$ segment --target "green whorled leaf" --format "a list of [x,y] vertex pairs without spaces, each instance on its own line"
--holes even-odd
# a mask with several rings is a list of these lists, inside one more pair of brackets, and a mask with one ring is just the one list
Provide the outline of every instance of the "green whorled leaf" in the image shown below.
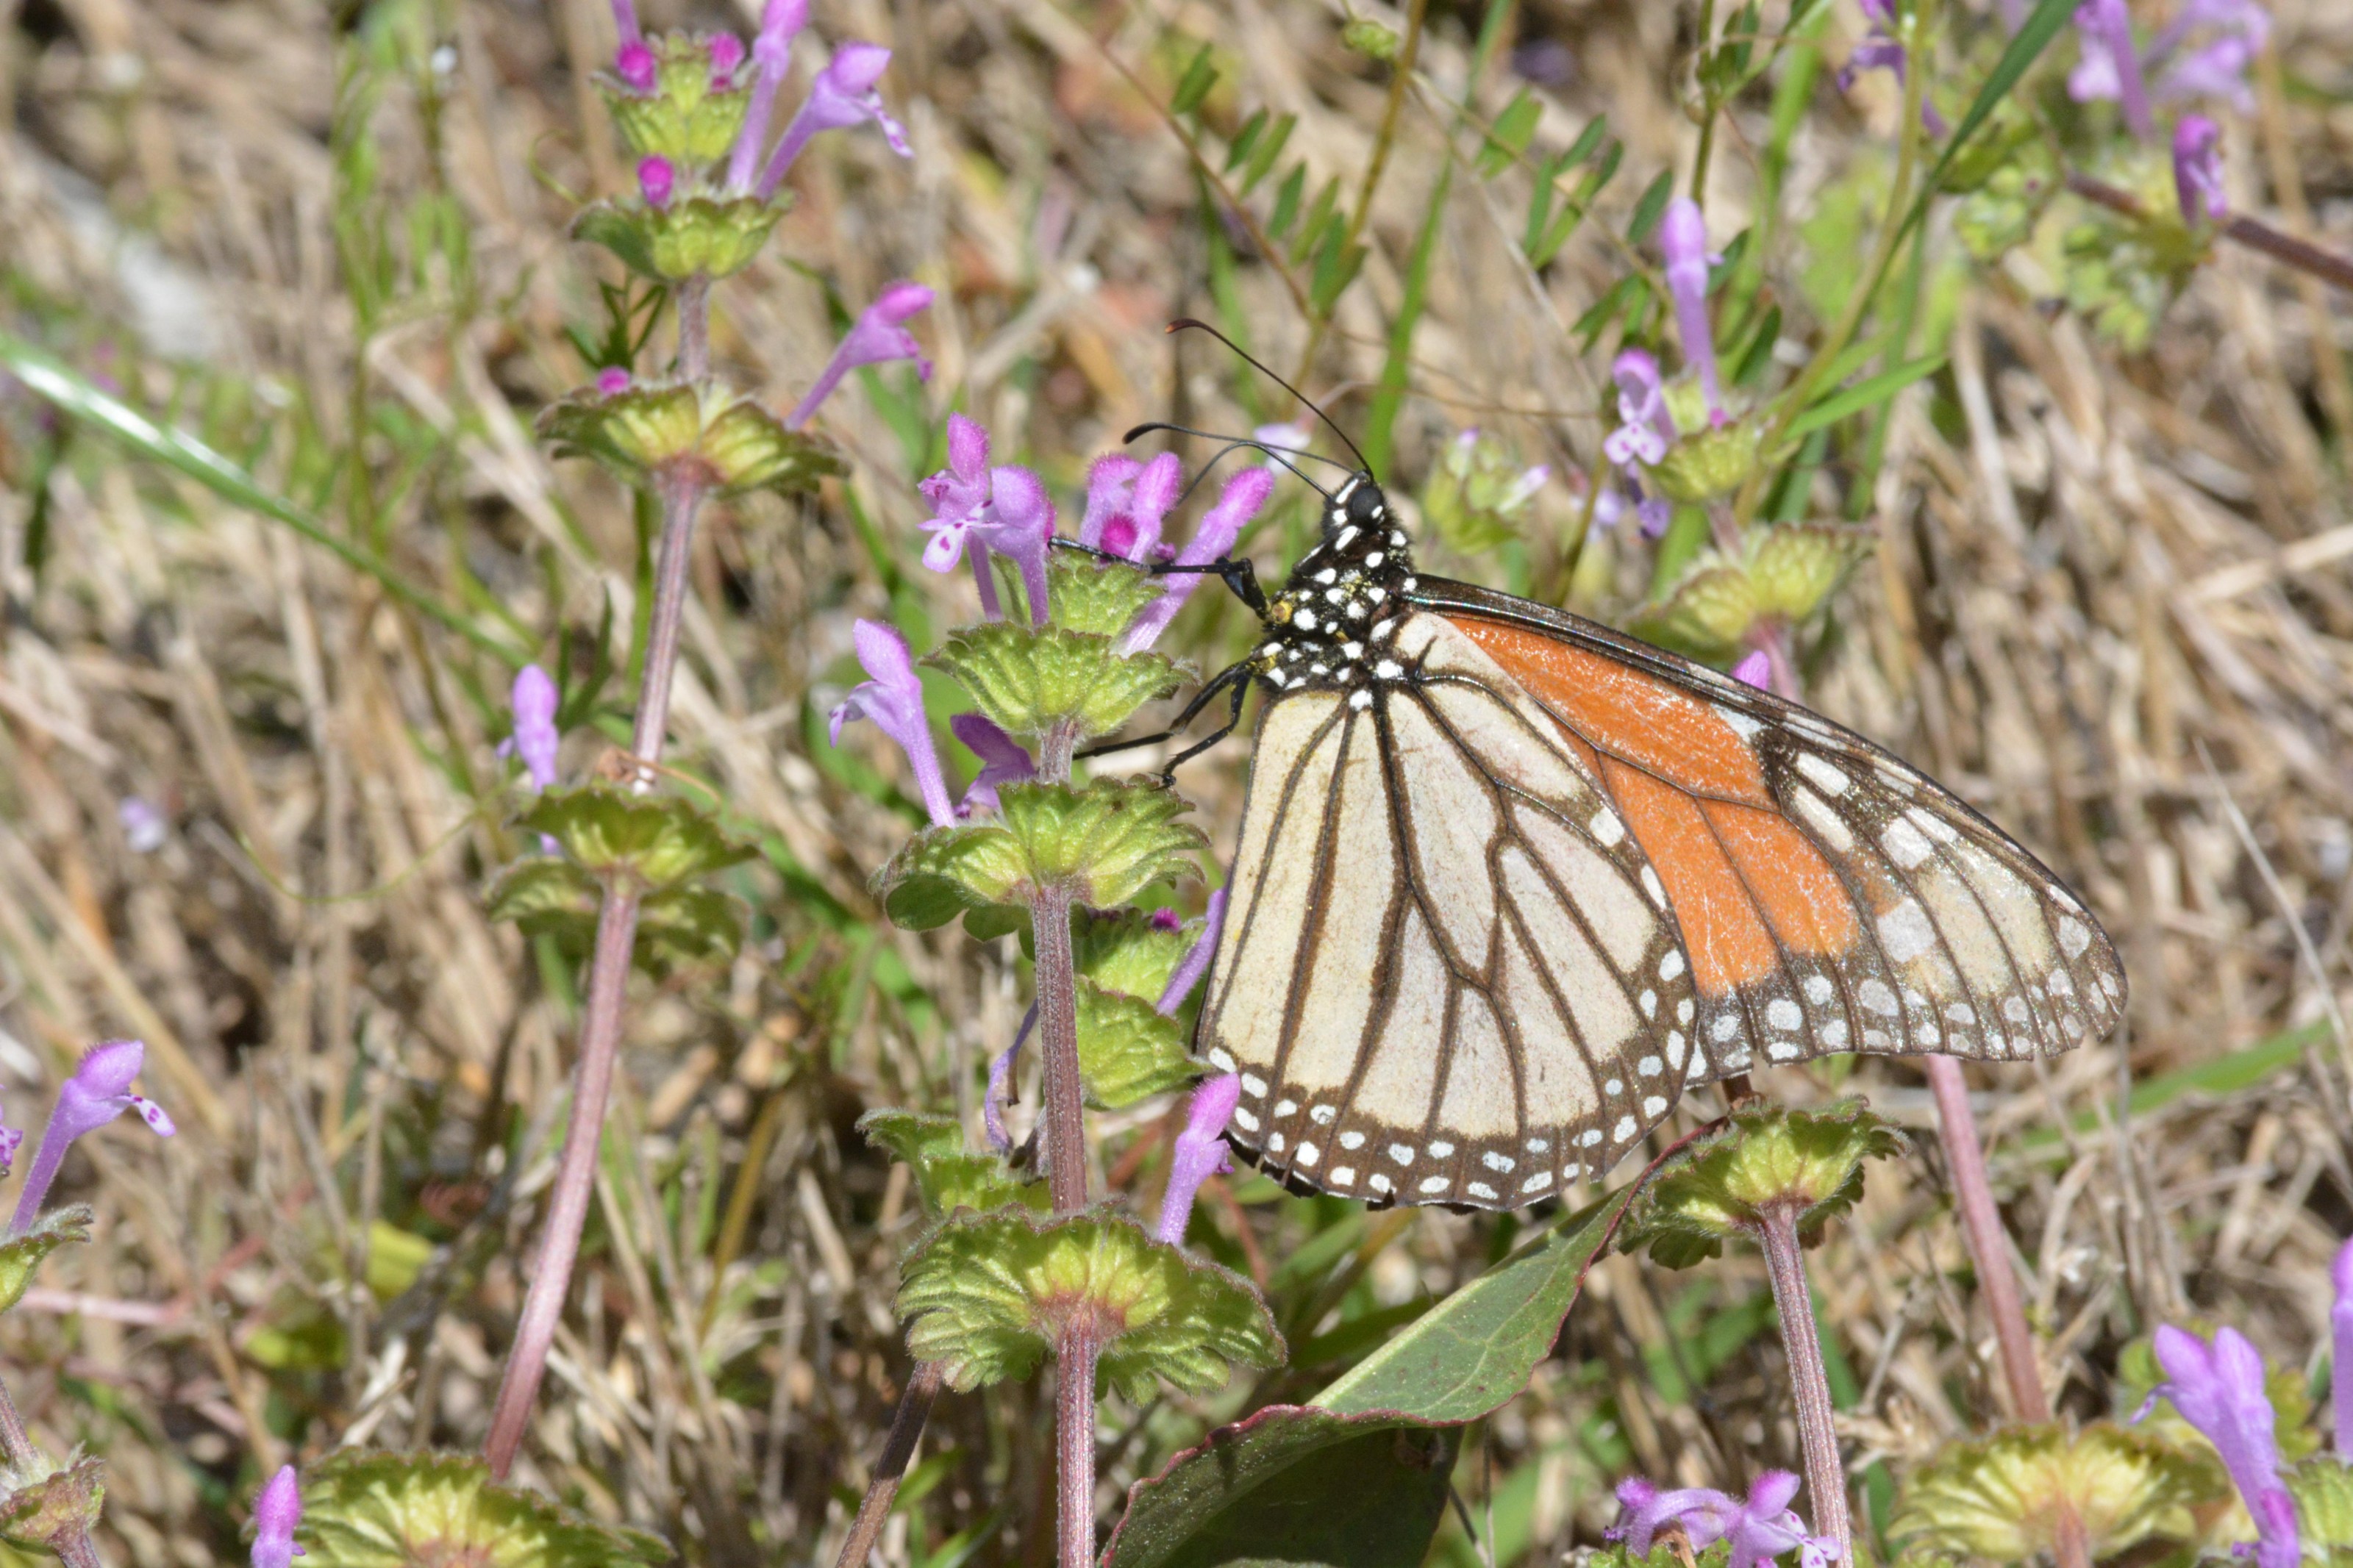
[[56,1550],[68,1536],[84,1534],[98,1523],[104,1500],[104,1462],[97,1458],[84,1458],[33,1477],[9,1476],[9,1492],[0,1500],[0,1538],[13,1545]]
[[2162,1440],[2102,1421],[2072,1434],[2055,1425],[2008,1428],[1982,1440],[1952,1445],[1905,1480],[1889,1533],[1915,1552],[2001,1563],[2022,1563],[2054,1555],[2063,1528],[2071,1518],[2080,1528],[2093,1561],[2102,1561],[2151,1539],[2194,1540],[2199,1532],[2190,1507],[2205,1499],[2195,1469]]
[[1979,134],[1965,146],[1957,148],[1941,168],[1939,185],[1947,194],[1963,195],[1979,190],[2004,171],[2017,167],[2022,156],[2031,158],[2039,148],[2046,159],[2055,159],[2056,151],[2027,98],[2008,97],[1994,103]]
[[1002,1157],[990,1151],[975,1152],[966,1148],[962,1127],[955,1118],[893,1109],[870,1110],[856,1124],[871,1143],[892,1153],[910,1167],[926,1215],[935,1220],[965,1209],[984,1213],[1016,1205],[1043,1211],[1050,1202],[1044,1182],[1016,1179]]
[[1166,989],[1175,970],[1199,936],[1206,923],[1198,919],[1172,928],[1141,909],[1126,908],[1074,910],[1072,938],[1076,971],[1105,990],[1121,993],[1155,1005]]
[[303,1518],[297,1534],[309,1562],[341,1568],[657,1568],[675,1560],[670,1544],[644,1531],[602,1523],[535,1490],[493,1483],[484,1461],[472,1456],[430,1451],[404,1454],[350,1448],[303,1468]]
[[64,1245],[88,1242],[94,1215],[89,1205],[74,1205],[39,1215],[23,1233],[0,1241],[0,1312],[14,1309],[30,1285],[43,1259]]
[[1658,465],[1646,466],[1646,472],[1664,495],[1676,502],[1697,503],[1733,493],[1755,470],[1766,423],[1765,411],[1758,410],[1718,426],[1710,424],[1703,405],[1695,421],[1677,414],[1678,427],[1685,433],[1679,437]]
[[1198,871],[1191,857],[1208,844],[1199,829],[1175,819],[1190,807],[1174,790],[1152,779],[1095,779],[1080,787],[1027,783],[999,786],[999,812],[1004,829],[1020,848],[1032,887],[1066,886],[1078,901],[1099,909],[1127,903],[1153,883]]
[[675,383],[645,383],[610,395],[586,388],[548,405],[538,416],[537,430],[564,454],[593,457],[612,466],[633,482],[649,482],[657,474],[676,470],[692,473],[719,495],[731,496],[767,488],[789,494],[811,491],[824,476],[845,473],[848,467],[829,440],[789,428],[754,399],[734,397],[714,384],[701,387]]
[[2317,1548],[2334,1563],[2353,1551],[2353,1462],[2339,1455],[2314,1456],[2284,1472],[2284,1481],[2295,1502],[2301,1538],[2308,1552]]
[[1187,1052],[1187,1034],[1175,1019],[1157,1013],[1153,1005],[1135,996],[1111,991],[1082,976],[1075,981],[1079,1053],[1082,1076],[1088,1098],[1099,1110],[1119,1110],[1152,1095],[1186,1087],[1201,1070]]
[[[640,897],[633,962],[658,979],[693,965],[731,962],[742,946],[746,925],[744,903],[722,890],[689,886],[653,889]],[[578,962],[591,952],[604,890],[595,876],[569,860],[546,858],[519,862],[503,873],[487,896],[487,913],[492,921],[513,921],[527,936],[552,935],[565,956]]]
[[929,828],[914,837],[874,877],[872,885],[882,899],[886,916],[903,929],[929,931],[969,911],[977,912],[1029,896],[1029,862],[1014,836],[998,825],[979,826]]
[[1425,517],[1450,547],[1466,554],[1486,552],[1517,536],[1544,479],[1544,471],[1522,466],[1511,449],[1493,437],[1475,431],[1465,431],[1444,449],[1419,498]]
[[1640,1185],[1636,1184],[1561,1221],[1550,1231],[1441,1300],[1314,1398],[1315,1407],[1344,1415],[1384,1414],[1433,1423],[1460,1424],[1481,1418],[1519,1394],[1535,1367],[1550,1354],[1588,1270],[1606,1247]]
[[1185,1392],[1204,1393],[1223,1384],[1233,1363],[1262,1368],[1279,1364],[1283,1343],[1262,1300],[1246,1281],[1219,1267],[1151,1239],[1133,1218],[1100,1210],[1054,1220],[1009,1210],[948,1219],[903,1264],[898,1308],[912,1320],[907,1342],[916,1358],[942,1363],[947,1384],[961,1392],[1031,1373],[1077,1313],[1091,1313],[1103,1338],[1097,1381],[1137,1403],[1152,1397],[1161,1378]]
[[1036,629],[1009,620],[961,629],[923,661],[951,674],[971,696],[984,715],[1018,739],[1032,743],[1059,724],[1073,725],[1082,740],[1113,731],[1145,702],[1174,691],[1186,673],[1178,664],[1155,653],[1123,657],[1112,637],[1056,626]]
[[1348,49],[1384,63],[1395,62],[1398,55],[1401,40],[1394,29],[1367,18],[1358,17],[1346,22],[1342,30],[1342,45]]
[[580,211],[570,227],[572,238],[605,247],[634,271],[672,285],[698,275],[714,279],[727,277],[751,262],[789,205],[789,201],[745,196],[724,199],[698,195],[679,197],[659,209],[637,198],[599,200]]
[[2063,170],[2046,148],[2042,158],[2003,168],[1954,205],[1952,220],[1955,233],[1973,258],[1982,263],[1993,261],[2027,241],[2063,185]]
[[1648,1246],[1655,1262],[1681,1268],[1718,1252],[1725,1237],[1758,1234],[1767,1207],[1792,1208],[1799,1236],[1810,1246],[1829,1221],[1845,1213],[1862,1195],[1864,1161],[1903,1152],[1909,1141],[1857,1099],[1810,1112],[1760,1105],[1736,1109],[1716,1130],[1685,1145],[1657,1170],[1630,1219],[1620,1246],[1628,1252]]
[[596,83],[623,140],[637,156],[659,155],[683,167],[713,163],[731,153],[744,121],[750,95],[747,70],[737,73],[748,85],[715,88],[710,55],[711,35],[675,33],[646,39],[657,61],[653,89],[642,96],[611,75],[599,75]]
[[967,938],[976,942],[991,942],[1011,934],[1021,934],[1026,946],[1029,943],[1029,921],[1028,910],[1018,906],[992,905],[969,910],[965,916],[964,924]]
[[638,795],[613,784],[595,783],[542,793],[519,819],[525,828],[553,837],[572,860],[596,876],[627,875],[649,889],[668,889],[755,857],[755,848],[731,838],[711,817],[681,797]]
[[1176,1456],[1159,1474],[1134,1483],[1103,1557],[1104,1568],[1223,1568],[1229,1564],[1284,1564],[1293,1568],[1418,1568],[1442,1518],[1460,1430],[1403,1424],[1386,1416],[1345,1416],[1309,1407],[1273,1405],[1211,1433],[1199,1446]]
[[1048,564],[1049,618],[1053,625],[1076,632],[1114,638],[1125,631],[1138,612],[1162,595],[1163,584],[1142,569],[1124,562],[1107,563],[1066,551],[1054,553]]
[[1660,603],[1645,608],[1636,618],[1636,633],[1704,660],[1722,661],[1738,655],[1761,620],[1789,626],[1815,615],[1876,542],[1873,530],[1832,522],[1805,522],[1759,527],[1749,531],[1738,561],[1712,551],[1701,553]]

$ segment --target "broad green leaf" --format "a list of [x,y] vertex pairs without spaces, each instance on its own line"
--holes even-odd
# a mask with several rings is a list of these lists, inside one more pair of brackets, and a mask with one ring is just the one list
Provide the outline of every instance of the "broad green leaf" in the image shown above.
[[1145,702],[1173,691],[1184,678],[1181,667],[1159,654],[1122,655],[1113,637],[1051,626],[1039,629],[1003,620],[961,629],[922,662],[944,670],[965,688],[983,714],[1017,739],[1031,744],[1060,723],[1074,723],[1083,738],[1113,732]]
[[1188,1055],[1187,1032],[1172,1018],[1160,1015],[1150,1002],[1105,988],[1082,976],[1076,981],[1078,1037],[1082,1075],[1089,1099],[1101,1110],[1120,1110],[1149,1096],[1186,1087],[1200,1071]]
[[[689,964],[728,963],[741,947],[745,927],[744,906],[733,896],[713,889],[682,885],[649,890],[640,897],[633,961],[659,980]],[[513,921],[527,936],[552,935],[566,957],[579,962],[590,952],[604,896],[602,886],[591,873],[570,861],[550,857],[522,861],[508,869],[489,891],[486,912],[492,921]]]
[[75,1205],[42,1215],[22,1233],[0,1242],[0,1312],[15,1308],[30,1285],[42,1260],[63,1245],[88,1242],[94,1215],[88,1205]]
[[1436,1305],[1408,1328],[1314,1398],[1316,1407],[1343,1415],[1388,1414],[1430,1423],[1459,1424],[1482,1417],[1515,1396],[1552,1349],[1590,1265],[1605,1247],[1640,1183],[1582,1210]]
[[1020,850],[1030,886],[1067,885],[1079,901],[1101,910],[1127,902],[1150,885],[1196,871],[1191,857],[1208,842],[1198,828],[1175,820],[1190,807],[1176,792],[1155,781],[1096,779],[1081,787],[1025,783],[999,787],[1002,826]]
[[1076,970],[1103,988],[1157,1004],[1174,971],[1201,932],[1204,922],[1198,920],[1176,926],[1166,925],[1140,909],[1120,908],[1105,910],[1074,911],[1072,935]]
[[296,1538],[306,1548],[306,1562],[343,1568],[658,1568],[675,1560],[669,1543],[646,1532],[602,1523],[533,1489],[492,1483],[485,1461],[472,1456],[436,1452],[396,1453],[347,1448],[303,1467],[303,1518]]
[[227,500],[280,523],[370,578],[407,606],[497,657],[514,660],[522,656],[484,629],[479,619],[419,589],[390,563],[349,543],[309,513],[267,489],[244,468],[197,438],[158,424],[44,353],[0,332],[0,365],[63,412],[84,420],[147,458],[174,468]]
[[617,785],[596,783],[543,793],[519,818],[523,827],[554,838],[576,864],[596,875],[626,874],[650,889],[669,888],[757,857],[755,847],[733,840],[706,814],[677,796],[638,796]]
[[1899,1154],[1909,1146],[1904,1133],[1871,1112],[1862,1100],[1852,1100],[1811,1112],[1757,1105],[1735,1110],[1722,1125],[1683,1146],[1653,1173],[1619,1242],[1622,1251],[1648,1247],[1654,1261],[1673,1268],[1718,1253],[1725,1239],[1761,1233],[1767,1206],[1794,1206],[1799,1235],[1811,1241],[1830,1220],[1846,1213],[1862,1195],[1864,1161]]
[[903,1265],[898,1308],[910,1320],[909,1349],[919,1359],[941,1362],[948,1385],[962,1392],[1032,1373],[1076,1314],[1090,1314],[1103,1338],[1097,1381],[1139,1405],[1156,1394],[1160,1378],[1187,1392],[1204,1393],[1223,1384],[1233,1363],[1263,1368],[1279,1363],[1283,1345],[1265,1306],[1247,1282],[1219,1267],[1151,1239],[1132,1218],[1103,1210],[1051,1221],[1013,1210],[951,1217],[923,1243]]
[[723,200],[699,195],[680,198],[659,209],[635,198],[599,201],[583,209],[572,222],[571,237],[603,247],[638,274],[672,285],[699,275],[715,279],[736,273],[756,255],[791,202],[747,196]]
[[963,1129],[955,1118],[887,1108],[868,1112],[856,1124],[871,1142],[911,1166],[925,1214],[935,1220],[963,1210],[987,1213],[1014,1204],[1041,1210],[1049,1205],[1049,1195],[1042,1181],[1016,1179],[1003,1158],[992,1151],[972,1151],[965,1146]]
[[559,455],[589,456],[604,461],[635,482],[649,482],[654,474],[684,467],[700,475],[719,495],[736,495],[767,488],[789,494],[814,490],[822,477],[847,472],[847,465],[830,441],[807,432],[791,430],[754,398],[733,396],[715,384],[697,387],[677,383],[648,383],[612,395],[586,388],[546,406],[535,421],[538,433],[556,445]]
[[1113,638],[1124,633],[1139,611],[1161,596],[1164,585],[1140,568],[1122,563],[1108,563],[1066,551],[1054,552],[1048,564],[1049,616],[1053,625],[1076,632]]
[[1288,1568],[1419,1568],[1442,1516],[1461,1435],[1456,1428],[1408,1426],[1386,1416],[1343,1416],[1310,1407],[1274,1405],[1212,1433],[1200,1446],[1177,1456],[1160,1474],[1134,1484],[1104,1553],[1103,1568],[1221,1568],[1242,1564],[1284,1564]]
[[2008,1428],[1982,1440],[1950,1445],[1905,1480],[1890,1533],[1916,1550],[2000,1563],[2024,1563],[2044,1557],[2055,1560],[2063,1529],[2077,1529],[2093,1562],[2104,1561],[2153,1538],[2190,1542],[2200,1533],[2190,1506],[2207,1500],[2195,1469],[2161,1440],[2101,1421],[2072,1433],[2056,1425]]
[[971,827],[933,827],[916,835],[874,877],[873,885],[883,898],[886,915],[903,929],[930,930],[944,924],[968,910],[979,910],[1028,897],[1029,865],[1019,845],[1003,826],[987,823]]

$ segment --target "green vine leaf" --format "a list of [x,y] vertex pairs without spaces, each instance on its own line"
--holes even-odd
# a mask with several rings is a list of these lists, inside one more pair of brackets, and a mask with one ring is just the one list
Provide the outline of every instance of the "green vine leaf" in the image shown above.
[[1052,626],[1038,630],[1009,620],[961,629],[922,662],[944,670],[964,687],[984,715],[1018,740],[1033,744],[1057,726],[1070,725],[1082,740],[1115,731],[1142,704],[1174,691],[1187,673],[1176,662],[1155,653],[1122,655],[1113,636]]
[[628,876],[648,889],[674,889],[707,874],[756,858],[754,847],[730,837],[712,818],[679,796],[638,796],[621,787],[599,783],[545,792],[520,816],[522,826],[554,839],[572,861],[596,877]]
[[2006,1429],[1980,1441],[1952,1445],[1905,1481],[1890,1533],[1916,1550],[1999,1563],[2023,1563],[2055,1554],[2062,1527],[2070,1518],[2081,1526],[2091,1561],[2103,1561],[2151,1539],[2194,1540],[2199,1532],[2190,1506],[2204,1500],[2195,1470],[2160,1440],[2102,1421],[2072,1435],[2055,1425]]
[[1757,1104],[1735,1110],[1720,1128],[1685,1146],[1657,1170],[1630,1216],[1620,1247],[1628,1253],[1648,1246],[1654,1262],[1678,1268],[1717,1255],[1725,1237],[1758,1235],[1767,1207],[1792,1208],[1800,1239],[1812,1246],[1828,1222],[1846,1213],[1862,1195],[1864,1161],[1901,1153],[1909,1141],[1857,1099],[1811,1112]]
[[714,89],[709,35],[676,33],[645,39],[657,62],[653,90],[640,96],[614,76],[601,75],[596,83],[623,140],[637,156],[659,155],[681,166],[713,163],[731,153],[744,118],[750,96],[749,86]]
[[0,1242],[0,1312],[11,1310],[19,1302],[45,1258],[65,1245],[88,1242],[94,1215],[89,1205],[74,1205],[39,1215],[23,1233]]
[[669,1543],[647,1532],[603,1523],[535,1491],[491,1482],[486,1463],[475,1457],[437,1452],[402,1453],[346,1449],[304,1468],[302,1481],[304,1512],[298,1536],[311,1562],[341,1568],[658,1568],[675,1560]]
[[895,1109],[870,1110],[856,1125],[871,1142],[910,1166],[926,1215],[936,1220],[963,1210],[986,1213],[1018,1204],[1040,1212],[1050,1205],[1044,1182],[1015,1178],[1003,1158],[992,1152],[967,1150],[961,1124],[955,1118]]
[[653,207],[638,198],[599,200],[582,210],[572,223],[570,237],[604,247],[636,272],[671,285],[699,275],[720,279],[739,270],[754,258],[791,204],[788,193],[780,193],[780,200],[748,196],[723,199],[703,195],[681,196],[662,207]]
[[767,489],[788,494],[813,491],[822,477],[847,473],[847,465],[832,443],[812,433],[790,430],[754,399],[734,397],[715,384],[644,383],[610,395],[587,387],[543,408],[535,427],[563,455],[586,456],[604,461],[634,484],[648,485],[660,473],[681,470],[693,474],[723,497]]
[[1162,584],[1141,568],[1121,562],[1103,562],[1065,551],[1056,552],[1048,563],[1048,595],[1050,620],[1056,626],[1075,632],[1113,638],[1124,632],[1139,612],[1162,595]]
[[[658,889],[640,897],[633,963],[658,979],[695,965],[732,963],[745,935],[746,909],[741,900],[722,890],[689,886]],[[544,858],[520,861],[504,871],[487,895],[487,914],[493,921],[513,921],[527,936],[552,935],[565,956],[577,963],[590,952],[603,898],[602,885],[589,871],[567,860]]]
[[1102,1340],[1097,1382],[1138,1403],[1152,1397],[1161,1378],[1185,1392],[1205,1393],[1224,1384],[1233,1363],[1263,1369],[1279,1363],[1283,1344],[1266,1306],[1247,1282],[1221,1268],[1151,1239],[1133,1219],[1102,1210],[1052,1221],[1008,1210],[995,1215],[950,1218],[904,1264],[898,1307],[911,1321],[908,1346],[916,1358],[942,1363],[948,1386],[963,1391],[1031,1373],[1073,1320],[1091,1317]]

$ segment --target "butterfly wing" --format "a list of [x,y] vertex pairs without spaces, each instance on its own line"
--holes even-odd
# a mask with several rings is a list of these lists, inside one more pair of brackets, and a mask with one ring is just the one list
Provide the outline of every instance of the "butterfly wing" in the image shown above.
[[1574,737],[1626,816],[1669,891],[1700,988],[1700,1060],[1693,1081],[1843,1050],[2012,1060],[2066,1049],[2114,1026],[2121,1016],[2126,981],[2109,938],[2073,893],[2031,855],[1948,791],[1882,748],[1790,702],[1575,616],[1469,586],[1425,579],[1423,601],[1476,643]]
[[1217,1068],[1240,1072],[1243,1092],[1231,1135],[1267,1168],[1350,1196],[1514,1207],[1608,1167],[1672,1109],[1692,1060],[1698,1004],[1692,972],[1660,884],[1623,818],[1558,723],[1442,616],[1416,616],[1398,629],[1394,648],[1421,669],[1477,676],[1277,696],[1261,721],[1227,913],[1201,1017],[1199,1047]]

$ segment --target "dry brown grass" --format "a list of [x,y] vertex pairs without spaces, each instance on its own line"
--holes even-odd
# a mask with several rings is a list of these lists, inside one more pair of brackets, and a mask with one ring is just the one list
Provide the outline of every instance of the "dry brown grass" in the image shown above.
[[[111,1463],[110,1558],[145,1563],[227,1562],[261,1468],[339,1445],[478,1442],[550,1168],[568,1017],[512,931],[485,922],[486,870],[514,848],[470,782],[491,776],[503,675],[379,589],[191,484],[78,435],[39,502],[50,552],[25,566],[40,413],[19,395],[0,405],[0,1071],[13,1121],[45,1104],[61,1066],[103,1036],[136,1033],[183,1134],[167,1144],[121,1130],[90,1140],[70,1184],[99,1206],[94,1245],[63,1257],[1,1330],[6,1376],[38,1436]],[[2326,1259],[2353,1219],[2352,1047],[2338,1015],[2353,925],[2353,515],[2344,472],[2346,301],[2226,252],[2168,316],[2149,353],[2118,358],[2075,321],[1979,279],[1952,339],[1958,412],[1916,390],[1900,405],[1875,513],[1883,536],[1813,691],[1825,710],[1929,765],[2082,888],[2115,933],[2134,979],[2126,1037],[2045,1065],[1983,1073],[1981,1111],[2053,1385],[2078,1415],[2105,1408],[2117,1349],[2160,1317],[2227,1318],[2300,1364],[2322,1343]],[[240,387],[270,482],[310,497],[433,584],[460,554],[489,593],[538,636],[634,598],[627,499],[582,464],[552,462],[528,435],[533,409],[576,379],[558,329],[587,319],[601,263],[564,240],[565,191],[619,182],[585,71],[608,54],[610,23],[596,0],[417,5],[409,13],[452,48],[435,147],[416,80],[390,80],[367,123],[379,189],[366,204],[338,184],[337,61],[349,53],[323,9],[290,0],[0,0],[0,258],[16,291],[2,324],[117,379],[153,407]],[[864,880],[907,822],[809,746],[849,672],[850,620],[889,608],[847,498],[853,491],[902,569],[913,566],[911,463],[854,388],[825,420],[859,460],[849,485],[806,507],[754,500],[712,514],[698,570],[674,729],[682,764],[809,879],[754,889],[775,927],[728,974],[647,995],[633,1025],[587,1266],[544,1398],[526,1478],[663,1531],[695,1562],[828,1561],[905,1372],[889,1302],[896,1251],[912,1233],[905,1183],[863,1148],[849,1123],[878,1103],[974,1106],[977,1064],[1008,1038],[1022,1005],[1004,956],[953,933],[873,936]],[[1301,116],[1293,146],[1321,176],[1365,160],[1382,82],[1323,6],[821,5],[817,28],[885,39],[918,154],[911,164],[866,135],[822,142],[771,254],[721,294],[717,351],[730,374],[796,395],[830,343],[824,283],[854,304],[893,276],[939,287],[934,411],[960,401],[1061,484],[1131,420],[1248,424],[1235,379],[1156,329],[1208,287],[1192,175],[1114,60],[1164,88],[1171,25],[1230,45],[1242,98]],[[1610,1511],[1600,1456],[1621,1441],[1654,1474],[1739,1481],[1793,1448],[1776,1350],[1737,1334],[1695,1398],[1662,1392],[1660,1371],[1763,1291],[1744,1258],[1666,1277],[1622,1258],[1574,1321],[1564,1355],[1467,1450],[1459,1482],[1525,1508],[1531,1554],[1556,1555]],[[1861,1386],[1847,1422],[1860,1458],[1903,1463],[1999,1413],[1986,1324],[1975,1309],[1915,1071],[1865,1063],[1851,1080],[1923,1137],[1819,1258],[1825,1313]],[[1419,390],[1400,426],[1402,469],[1464,422],[1506,430],[1528,456],[1583,463],[1597,446],[1598,369],[1562,329],[1615,274],[1594,242],[1540,282],[1514,262],[1512,195],[1460,183],[1417,351]],[[1672,91],[1677,8],[1536,3],[1523,22],[1575,52],[1546,137],[1606,108],[1641,178],[1690,148]],[[954,1447],[942,1483],[915,1509],[917,1543],[991,1521],[987,1559],[1033,1559],[1048,1478],[1036,1388],[945,1402],[924,1453]],[[2254,144],[2234,134],[2234,178],[2285,226],[2353,247],[2352,110],[2265,83]],[[477,269],[470,294],[428,271],[362,338],[332,222],[441,193],[465,216]],[[1363,384],[1440,153],[1435,121],[1411,109],[1316,383]],[[1493,1226],[1446,1215],[1360,1235],[1382,1301],[1467,1279],[1489,1256]],[[2300,82],[2340,92],[2353,72],[2353,11],[2284,0],[2278,56]],[[2126,1115],[2128,1084],[2317,1025],[2281,1069]],[[1894,106],[1825,110],[1800,138],[1799,204],[1867,156]],[[1105,1457],[1123,1483],[1240,1399],[1169,1403]],[[1289,363],[1303,344],[1290,297],[1267,268],[1239,279],[1261,344]],[[437,1242],[420,1284],[392,1298],[337,1281],[390,1256],[387,1224]],[[1228,747],[1189,781],[1229,848],[1243,752]],[[1254,1210],[1258,1243],[1276,1261],[1345,1210]],[[1640,563],[1615,540],[1579,591],[1606,616],[1639,589]],[[1436,17],[1424,65],[1457,81],[1466,56],[1462,14]],[[134,852],[117,803],[161,806],[168,840]],[[709,1215],[740,1201],[740,1257],[714,1274]],[[1748,197],[1739,137],[1718,161],[1717,212]],[[1767,1088],[1800,1100],[1830,1092],[1820,1072],[1778,1071]],[[1193,649],[1237,633],[1232,611],[1193,612]],[[943,618],[969,589],[915,573]],[[1322,1374],[1271,1379],[1261,1396],[1312,1392]]]

